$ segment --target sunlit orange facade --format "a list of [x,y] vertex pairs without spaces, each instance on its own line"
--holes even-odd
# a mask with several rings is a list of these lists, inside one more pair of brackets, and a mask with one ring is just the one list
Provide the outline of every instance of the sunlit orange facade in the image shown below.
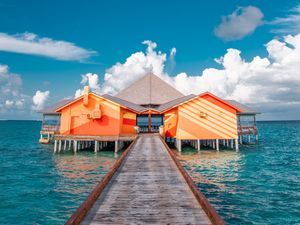
[[[60,114],[60,121],[59,134],[64,135],[103,136],[111,136],[134,135],[138,132],[160,132],[164,137],[175,138],[179,140],[199,140],[222,139],[238,139],[238,130],[237,117],[239,113],[243,113],[242,109],[233,105],[226,101],[208,92],[198,95],[193,95],[185,96],[155,76],[149,75],[135,83],[123,91],[125,97],[122,99],[122,93],[115,96],[105,95],[100,95],[89,91],[89,87],[85,87],[83,95],[77,99],[71,100],[55,108],[54,113]],[[156,89],[157,84],[161,82],[163,86]],[[164,101],[160,102],[160,96],[163,96]],[[173,93],[167,97],[168,92]],[[139,102],[141,98],[144,102]],[[131,99],[130,92],[132,95],[132,102]],[[168,89],[167,93],[163,92]],[[150,82],[150,86],[146,85]]]

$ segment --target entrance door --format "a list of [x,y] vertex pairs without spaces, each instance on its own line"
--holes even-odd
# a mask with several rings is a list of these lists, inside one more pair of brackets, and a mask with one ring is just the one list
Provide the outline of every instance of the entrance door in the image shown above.
[[137,125],[139,128],[141,133],[142,132],[159,132],[159,126],[163,125],[163,115],[151,115],[150,120],[148,114],[145,115],[138,115],[137,118]]

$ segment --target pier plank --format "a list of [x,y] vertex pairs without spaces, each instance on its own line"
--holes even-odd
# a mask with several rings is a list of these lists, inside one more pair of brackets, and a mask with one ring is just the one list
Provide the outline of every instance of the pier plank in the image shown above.
[[212,223],[198,202],[167,151],[159,136],[155,135],[141,135],[121,166],[110,181],[82,222],[83,225],[90,224],[192,224],[207,225]]

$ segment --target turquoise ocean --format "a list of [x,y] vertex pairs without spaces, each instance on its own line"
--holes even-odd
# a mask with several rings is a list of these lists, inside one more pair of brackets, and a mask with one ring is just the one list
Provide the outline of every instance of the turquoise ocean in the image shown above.
[[[203,150],[199,153],[190,148],[184,148],[182,154],[177,156],[196,184],[228,224],[300,224],[300,121],[283,122],[258,122],[260,137],[259,144],[241,147],[238,153],[232,150],[222,150],[218,152],[210,150]],[[111,167],[118,157],[111,151],[104,151],[96,154],[91,151],[81,151],[75,155],[69,151],[58,154],[53,154],[52,146],[38,144],[41,123],[37,121],[0,121],[0,224],[64,224],[86,197],[95,185]]]

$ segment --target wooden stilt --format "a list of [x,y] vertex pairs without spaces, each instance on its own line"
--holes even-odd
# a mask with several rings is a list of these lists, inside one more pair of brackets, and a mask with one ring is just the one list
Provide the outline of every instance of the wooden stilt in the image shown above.
[[226,141],[226,147],[229,147],[229,142],[227,138]]
[[216,150],[219,151],[219,141],[220,140],[216,139]]
[[115,143],[115,153],[119,152],[118,151],[118,147],[119,149],[118,144],[118,140],[116,140]]
[[97,141],[95,141],[94,150],[94,152],[97,152],[98,150],[98,146],[99,142]]
[[177,141],[177,148],[180,153],[182,151],[181,146],[181,140],[179,138]]
[[73,143],[74,147],[73,145],[74,149],[74,153],[78,152],[77,151],[77,143],[78,145],[77,140],[74,140],[74,145]]
[[67,141],[68,140],[64,140],[64,151],[66,151]]
[[234,146],[233,139],[231,139],[230,142],[231,147],[233,150]]
[[71,148],[72,141],[71,140],[67,141],[69,142],[68,150],[72,149]]
[[251,135],[249,133],[248,138],[248,144],[252,143],[251,142]]
[[54,143],[54,153],[56,153],[57,149],[57,140],[55,140]]
[[200,151],[200,143],[201,145],[199,138],[197,141],[197,150]]
[[215,140],[212,140],[212,148],[215,149]]
[[235,139],[235,149],[237,153],[239,150],[239,146],[238,139]]
[[59,147],[58,152],[62,151],[61,150],[62,144],[62,140],[59,140]]
[[244,143],[243,142],[243,136],[241,134],[239,140],[240,144]]

